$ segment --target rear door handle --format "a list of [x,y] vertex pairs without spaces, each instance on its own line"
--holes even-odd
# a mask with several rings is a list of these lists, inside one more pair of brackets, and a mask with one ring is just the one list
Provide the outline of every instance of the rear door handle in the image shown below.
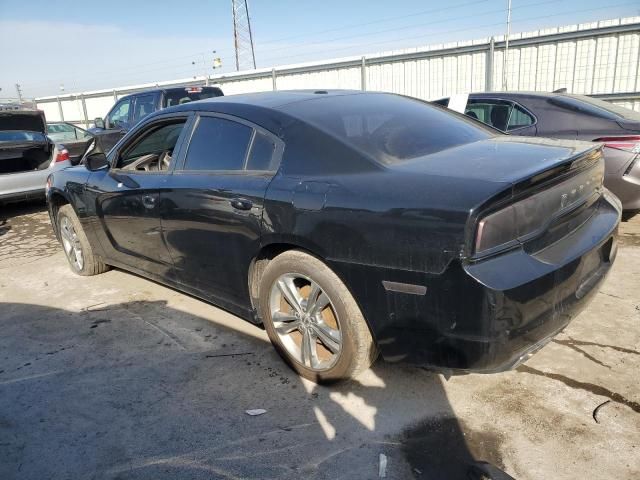
[[230,199],[230,203],[233,208],[239,210],[249,210],[252,208],[253,204],[250,200],[243,198],[235,198],[231,200]]
[[150,209],[151,209],[155,208],[156,204],[156,200],[155,196],[151,195],[143,195],[142,198],[142,202],[145,208]]

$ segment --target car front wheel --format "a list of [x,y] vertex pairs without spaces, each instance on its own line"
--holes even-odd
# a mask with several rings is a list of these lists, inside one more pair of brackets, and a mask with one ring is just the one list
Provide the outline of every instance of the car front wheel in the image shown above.
[[356,302],[344,284],[332,270],[317,258],[299,250],[290,250],[276,257],[267,266],[260,282],[260,311],[267,332],[276,349],[290,366],[301,375],[316,382],[327,382],[345,380],[356,376],[369,367],[376,357],[377,353],[370,331]]

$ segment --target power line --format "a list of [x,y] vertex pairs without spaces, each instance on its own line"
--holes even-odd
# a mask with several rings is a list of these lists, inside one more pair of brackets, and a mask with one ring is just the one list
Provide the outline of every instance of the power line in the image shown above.
[[[350,50],[359,47],[409,40],[419,39],[462,32],[466,32],[488,27],[500,26],[504,25],[504,20],[499,22],[481,25],[471,28],[466,27],[458,29],[450,30],[443,32],[437,32],[406,37],[402,37],[391,39],[387,39],[380,41],[355,44],[344,47],[334,48],[323,48],[321,52],[302,52],[298,54],[284,56],[268,57],[265,60],[273,63],[274,60],[279,61],[285,59],[296,58],[302,56],[312,55],[314,53],[320,53],[341,51]],[[515,22],[511,24],[528,22],[532,20],[537,20],[572,14],[575,14],[575,10],[525,19]],[[581,12],[586,12],[606,9],[610,9],[615,7],[631,5],[637,5],[636,1],[610,5],[589,9],[581,10]],[[542,3],[558,3],[554,1],[540,2]],[[462,17],[458,17],[460,20]]]
[[[357,23],[325,30],[311,32],[311,36],[332,31],[338,31],[347,29],[392,21],[400,19],[424,15],[431,13],[436,13],[464,7],[489,1],[490,0],[476,0],[468,2],[449,6],[443,8],[439,8],[420,11],[400,16],[376,20],[368,22]],[[189,59],[207,53],[207,51],[199,51],[187,55],[170,58],[142,64],[138,64],[134,67],[129,67],[119,68],[119,72],[149,71],[146,67],[152,65],[169,63],[175,60]],[[259,43],[260,48],[266,45],[276,44],[289,39],[302,37],[308,35],[308,33],[275,39]],[[92,72],[92,75],[112,74],[113,70]],[[227,52],[232,53],[235,51],[230,48],[224,48],[217,50],[220,52]],[[50,83],[43,84],[30,84],[25,87],[32,88],[36,86],[46,86]],[[503,9],[497,12],[505,11]]]

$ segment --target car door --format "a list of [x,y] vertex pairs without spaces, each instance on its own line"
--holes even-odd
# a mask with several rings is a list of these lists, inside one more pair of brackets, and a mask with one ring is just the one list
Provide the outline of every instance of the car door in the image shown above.
[[162,236],[159,212],[159,198],[175,165],[175,159],[183,140],[188,113],[169,116],[162,116],[142,125],[129,140],[110,153],[111,169],[93,172],[87,183],[87,196],[92,196],[98,221],[96,233],[109,260],[158,277],[172,279],[173,264]]
[[284,147],[282,141],[266,130],[234,117],[202,113],[194,121],[193,132],[183,158],[160,195],[162,230],[180,281],[194,292],[219,304],[249,305],[247,275],[251,260],[259,248],[264,197],[268,186],[276,170]]

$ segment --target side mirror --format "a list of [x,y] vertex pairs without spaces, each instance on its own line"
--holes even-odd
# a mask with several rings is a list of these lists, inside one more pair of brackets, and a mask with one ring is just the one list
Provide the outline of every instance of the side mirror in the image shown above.
[[94,119],[94,124],[96,128],[105,129],[105,124],[104,120],[100,117],[98,117]]
[[108,167],[109,163],[107,158],[105,154],[101,152],[97,152],[89,155],[84,158],[84,162],[86,167],[89,171],[95,171],[103,169]]
[[89,143],[86,150],[83,155],[80,163],[85,165],[86,168],[90,171],[94,171],[110,167],[109,166],[109,162],[100,142],[99,139],[94,137]]

